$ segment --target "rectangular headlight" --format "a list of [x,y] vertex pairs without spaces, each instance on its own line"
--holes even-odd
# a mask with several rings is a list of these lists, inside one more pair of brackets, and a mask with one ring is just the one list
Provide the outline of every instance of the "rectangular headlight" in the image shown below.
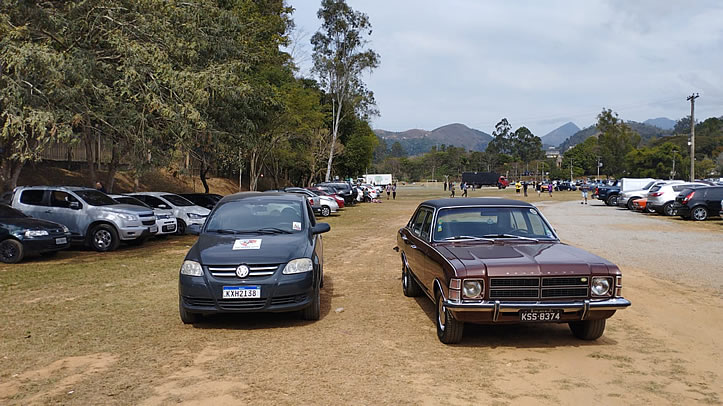
[[291,261],[284,267],[283,274],[295,274],[309,272],[313,271],[313,264],[310,258],[300,258]]

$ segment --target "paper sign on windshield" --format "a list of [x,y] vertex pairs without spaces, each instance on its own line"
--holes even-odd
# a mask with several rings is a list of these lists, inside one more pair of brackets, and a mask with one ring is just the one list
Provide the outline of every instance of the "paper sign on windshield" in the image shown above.
[[232,249],[235,250],[256,250],[261,248],[262,239],[236,239]]
[[301,229],[301,222],[293,222],[292,225],[293,230],[298,231],[302,230]]

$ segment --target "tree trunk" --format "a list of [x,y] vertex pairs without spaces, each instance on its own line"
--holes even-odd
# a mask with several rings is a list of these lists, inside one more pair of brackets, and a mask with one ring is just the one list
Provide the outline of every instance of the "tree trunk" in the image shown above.
[[326,183],[330,181],[332,163],[334,154],[335,144],[338,134],[339,123],[341,119],[341,113],[342,103],[340,99],[339,104],[334,116],[333,127],[333,131],[329,156],[327,165],[327,169],[325,179]]
[[118,150],[119,149],[117,143],[113,142],[111,149],[111,159],[108,165],[108,171],[105,184],[104,185],[107,193],[112,193],[114,185],[115,177],[119,164],[120,157],[119,156],[120,154]]
[[249,173],[250,173],[250,182],[249,191],[256,191],[258,180],[259,175],[257,166],[258,160],[258,155],[257,151],[253,150],[251,154]]
[[238,177],[239,183],[239,192],[243,191],[242,190],[242,180],[244,164],[242,158],[243,156],[241,148],[239,148],[239,179]]
[[17,185],[18,179],[21,172],[23,168],[24,164],[16,160],[5,157],[2,162],[0,166],[0,177],[2,181],[2,192],[8,192],[14,190]]
[[89,125],[84,126],[84,143],[86,151],[86,160],[88,165],[90,185],[89,186],[93,187],[97,181],[97,175],[95,165],[95,140],[93,136]]

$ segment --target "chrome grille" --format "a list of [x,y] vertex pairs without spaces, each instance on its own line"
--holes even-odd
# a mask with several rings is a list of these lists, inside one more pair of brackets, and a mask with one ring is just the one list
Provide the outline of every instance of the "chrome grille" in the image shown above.
[[[281,264],[246,264],[249,268],[249,275],[245,278],[254,277],[260,277],[273,275]],[[209,264],[208,269],[212,276],[222,278],[239,278],[236,274],[236,270],[238,266],[220,265],[217,266]]]
[[589,295],[589,283],[590,277],[584,276],[577,277],[508,278],[490,278],[489,299],[538,299],[561,298],[587,298]]

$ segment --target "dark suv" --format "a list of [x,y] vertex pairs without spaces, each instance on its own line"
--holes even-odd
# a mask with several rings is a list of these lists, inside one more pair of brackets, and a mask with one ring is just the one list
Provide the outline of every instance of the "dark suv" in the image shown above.
[[723,186],[711,186],[707,187],[701,187],[694,189],[685,189],[677,196],[673,207],[680,216],[685,219],[692,219],[698,221],[702,221],[707,219],[711,216],[717,216],[721,210],[721,200],[723,200]]
[[354,188],[348,183],[342,182],[325,182],[314,185],[319,186],[329,187],[333,188],[336,192],[336,194],[343,198],[345,202],[345,205],[354,205],[357,194]]

